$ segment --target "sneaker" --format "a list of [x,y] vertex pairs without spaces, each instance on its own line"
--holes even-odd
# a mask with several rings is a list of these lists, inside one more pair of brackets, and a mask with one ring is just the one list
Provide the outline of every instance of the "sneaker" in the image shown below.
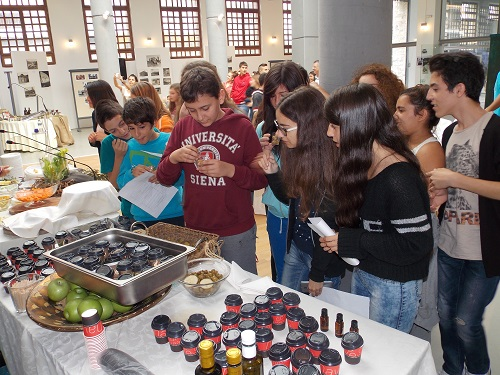
[[[474,374],[470,373],[467,371],[465,371],[465,375],[481,375],[483,374]],[[489,371],[485,374],[484,375],[491,375],[491,369],[489,369]]]
[[[443,370],[442,368],[438,374],[439,375],[451,375],[449,374],[446,372],[445,372],[444,368]],[[466,372],[465,367],[463,371],[462,370],[462,375],[468,375],[470,374]]]

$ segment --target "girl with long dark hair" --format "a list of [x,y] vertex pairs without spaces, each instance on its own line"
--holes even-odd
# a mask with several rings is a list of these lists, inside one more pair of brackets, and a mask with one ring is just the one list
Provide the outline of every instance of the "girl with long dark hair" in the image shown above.
[[410,151],[403,136],[396,126],[392,115],[383,96],[376,88],[366,84],[354,84],[337,89],[325,103],[325,115],[329,123],[328,136],[332,138],[339,151],[335,164],[335,174],[333,186],[338,234],[321,238],[321,245],[325,251],[338,253],[342,257],[358,258],[360,262],[353,272],[351,291],[356,294],[370,297],[370,319],[405,332],[410,332],[417,312],[423,279],[427,276],[430,256],[433,246],[429,199],[426,183],[415,155]]
[[259,163],[266,174],[270,187],[278,199],[290,205],[287,236],[287,252],[284,258],[284,266],[281,284],[300,291],[301,281],[309,281],[308,286],[309,293],[314,296],[321,294],[325,279],[332,281],[335,287],[339,287],[341,278],[345,270],[345,264],[337,255],[324,252],[320,245],[319,236],[310,229],[307,223],[309,217],[322,217],[328,225],[336,229],[335,218],[335,207],[332,201],[334,166],[332,162],[336,158],[337,150],[333,148],[326,134],[328,124],[322,113],[325,98],[317,89],[305,86],[297,89],[282,99],[277,106],[275,123],[276,133],[282,144],[280,169],[273,152],[265,151],[262,159]]

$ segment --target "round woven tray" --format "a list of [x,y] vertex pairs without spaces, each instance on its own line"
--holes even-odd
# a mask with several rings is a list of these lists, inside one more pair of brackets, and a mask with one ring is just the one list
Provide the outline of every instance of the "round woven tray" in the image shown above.
[[[82,331],[82,323],[71,323],[66,320],[63,315],[63,309],[61,303],[55,303],[48,299],[47,294],[47,287],[51,280],[59,277],[56,273],[43,280],[33,289],[28,298],[27,303],[27,314],[34,322],[43,327],[51,330],[65,332],[71,332]],[[124,321],[138,315],[156,305],[167,295],[171,288],[171,285],[161,291],[154,294],[140,302],[134,305],[132,309],[126,313],[114,313],[112,317],[103,321],[103,325],[107,326]]]

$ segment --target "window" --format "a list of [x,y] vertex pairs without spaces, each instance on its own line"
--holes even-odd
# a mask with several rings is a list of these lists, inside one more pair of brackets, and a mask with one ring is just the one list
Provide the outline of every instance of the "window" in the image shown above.
[[163,45],[170,49],[170,55],[172,59],[179,58],[203,57],[201,28],[200,25],[200,8],[198,0],[160,0],[161,21],[162,25]]
[[442,18],[441,41],[448,40],[469,38],[479,40],[486,42],[489,40],[489,35],[498,33],[498,24],[499,6],[498,2],[493,4],[491,0],[464,1],[460,0],[448,0],[442,2]]
[[410,13],[410,0],[393,0],[392,45],[392,60],[391,69],[406,85],[410,81],[407,72],[408,63],[416,48],[415,35],[410,35],[411,28],[409,27]]
[[[135,60],[133,38],[131,28],[131,23],[130,10],[128,0],[112,0],[113,6],[112,12],[118,49],[118,56],[127,60]],[[90,4],[90,0],[82,0],[82,6],[84,15],[89,59],[90,62],[96,62],[97,58],[95,40],[95,35]]]
[[48,64],[55,64],[55,58],[47,6],[44,0],[0,0],[0,29],[1,57],[2,67],[12,67],[11,51],[45,51]]
[[227,39],[230,46],[235,46],[235,56],[261,56],[260,25],[260,5],[259,0],[226,0]]
[[283,37],[284,47],[284,55],[292,55],[292,25],[291,4],[291,0],[283,0],[283,31],[284,39]]

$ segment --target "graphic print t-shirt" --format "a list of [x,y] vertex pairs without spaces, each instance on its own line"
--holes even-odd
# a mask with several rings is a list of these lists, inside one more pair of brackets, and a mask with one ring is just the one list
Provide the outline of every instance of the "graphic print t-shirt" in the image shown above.
[[[458,188],[448,188],[448,198],[441,226],[439,241],[439,247],[451,257],[469,260],[482,260],[480,240],[480,221],[478,195],[474,193]],[[479,146],[485,128],[493,113],[486,113],[473,125],[463,130],[454,130],[446,147],[446,168],[469,177],[479,178]]]

